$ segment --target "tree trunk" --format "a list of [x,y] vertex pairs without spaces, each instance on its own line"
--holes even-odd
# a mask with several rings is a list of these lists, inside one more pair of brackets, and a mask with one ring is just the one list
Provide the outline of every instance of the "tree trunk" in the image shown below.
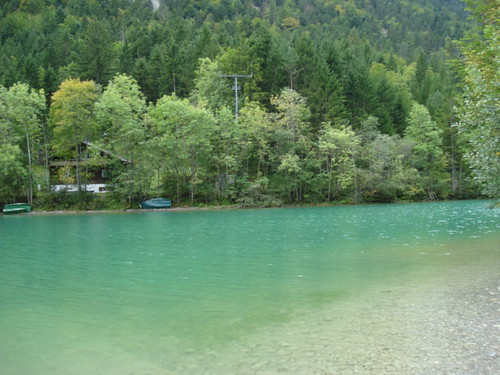
[[452,128],[450,132],[450,142],[451,150],[450,155],[451,167],[452,189],[453,194],[455,194],[459,188],[459,182],[456,163],[456,137],[455,130]]
[[77,146],[76,152],[77,150],[76,169],[76,177],[77,189],[79,193],[81,190],[80,171],[81,150],[81,147],[79,143]]
[[50,192],[50,178],[49,159],[49,154],[47,144],[48,146],[47,138],[46,129],[44,125],[43,130],[44,143],[45,159],[45,163],[47,190],[48,191]]
[[331,199],[332,183],[332,170],[331,159],[329,156],[327,163],[328,184],[328,188],[327,197],[328,203]]
[[28,204],[32,205],[33,201],[33,181],[32,164],[31,147],[28,133],[26,128],[26,134],[25,132],[27,144],[28,162]]

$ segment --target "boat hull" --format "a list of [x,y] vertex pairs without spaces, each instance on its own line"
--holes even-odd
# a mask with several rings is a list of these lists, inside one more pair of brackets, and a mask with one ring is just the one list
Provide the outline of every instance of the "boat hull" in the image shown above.
[[3,211],[4,214],[11,214],[24,213],[31,212],[32,208],[32,206],[28,204],[24,203],[16,203],[12,204],[8,204],[4,206]]
[[140,203],[140,207],[144,209],[155,209],[170,208],[172,207],[172,203],[170,199],[162,198],[154,198],[142,202]]

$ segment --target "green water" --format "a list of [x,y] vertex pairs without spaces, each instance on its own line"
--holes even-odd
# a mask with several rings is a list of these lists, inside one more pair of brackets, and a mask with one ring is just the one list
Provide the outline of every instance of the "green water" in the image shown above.
[[[431,274],[473,262],[499,263],[500,211],[486,208],[486,201],[468,201],[418,204],[247,210],[149,212],[43,216],[31,215],[0,217],[0,375],[91,374],[201,374],[203,355],[216,356],[234,345],[242,346],[255,333],[293,325],[294,319],[343,301],[356,302],[357,295],[370,293],[372,288],[398,285],[412,275],[427,270]],[[229,374],[222,367],[209,373]]]

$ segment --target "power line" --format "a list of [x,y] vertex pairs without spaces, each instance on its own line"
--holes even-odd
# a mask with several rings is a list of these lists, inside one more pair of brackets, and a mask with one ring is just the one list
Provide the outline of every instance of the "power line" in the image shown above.
[[235,92],[235,118],[237,122],[238,120],[238,92],[241,88],[238,84],[238,78],[251,78],[253,77],[253,73],[249,75],[228,74],[220,75],[220,77],[225,78],[234,78],[234,85],[232,88]]

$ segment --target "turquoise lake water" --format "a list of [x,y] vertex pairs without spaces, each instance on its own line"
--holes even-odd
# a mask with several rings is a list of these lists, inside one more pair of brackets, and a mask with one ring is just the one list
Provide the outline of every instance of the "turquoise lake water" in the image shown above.
[[[500,264],[500,210],[487,208],[486,201],[243,210],[176,211],[64,215],[24,215],[0,217],[0,375],[167,374],[202,374],[204,358],[215,358],[237,344],[245,350],[245,342],[257,332],[276,331],[276,327],[292,327],[296,318],[342,302],[356,303],[358,294],[368,295],[372,288],[397,286],[411,275],[445,273],[447,269],[470,263]],[[230,363],[224,363],[206,374],[229,374]]]

